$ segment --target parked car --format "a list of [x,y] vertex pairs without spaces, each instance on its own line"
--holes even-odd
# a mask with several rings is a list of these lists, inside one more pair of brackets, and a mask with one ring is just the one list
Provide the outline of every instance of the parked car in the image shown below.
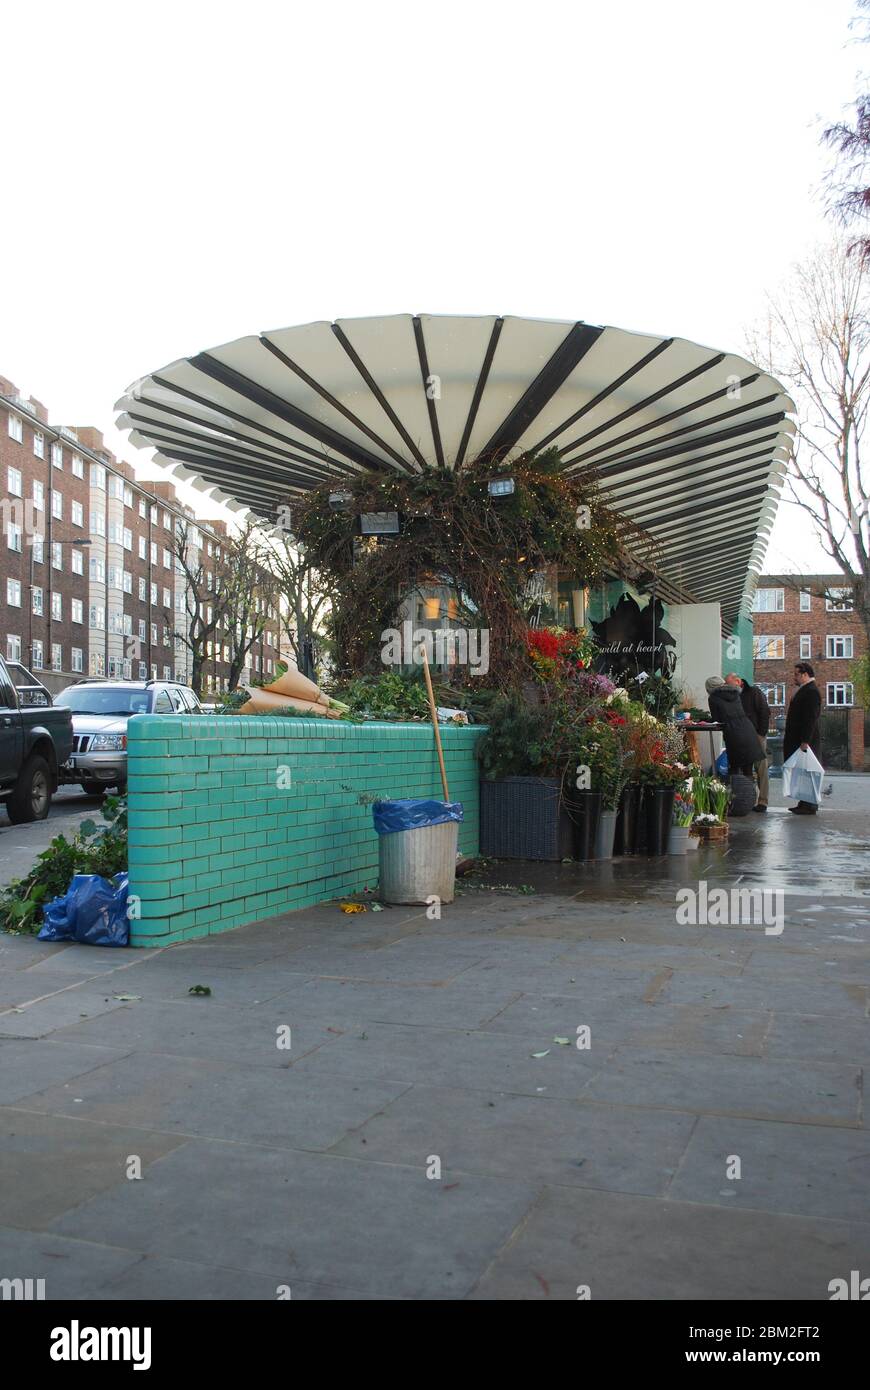
[[134,713],[183,714],[201,713],[201,704],[191,688],[180,683],[168,681],[117,681],[81,680],[55,696],[55,704],[69,708],[72,716],[73,745],[70,756],[61,769],[61,781],[78,782],[87,794],[96,795],[112,786],[124,794],[127,784],[127,721]]
[[45,690],[46,704],[29,705],[20,696],[6,663],[0,657],[0,797],[4,798],[10,820],[14,823],[23,823],[47,818],[52,796],[58,785],[59,769],[68,759],[72,749],[73,731],[70,710],[53,706],[50,695]]

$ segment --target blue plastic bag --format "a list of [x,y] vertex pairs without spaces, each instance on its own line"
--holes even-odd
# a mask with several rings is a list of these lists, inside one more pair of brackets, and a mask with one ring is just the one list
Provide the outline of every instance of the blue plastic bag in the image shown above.
[[729,773],[729,765],[727,753],[724,748],[716,760],[715,765],[716,772],[722,777],[727,777]]
[[418,799],[380,801],[373,804],[372,810],[375,829],[379,835],[420,828],[453,821],[462,822],[464,818],[462,803],[453,803],[436,800]]
[[38,935],[38,940],[53,941],[74,941],[84,944],[104,946],[127,946],[129,942],[129,923],[127,915],[128,875],[122,872],[111,882],[98,875],[75,875],[66,894],[53,899],[43,908],[44,924]]

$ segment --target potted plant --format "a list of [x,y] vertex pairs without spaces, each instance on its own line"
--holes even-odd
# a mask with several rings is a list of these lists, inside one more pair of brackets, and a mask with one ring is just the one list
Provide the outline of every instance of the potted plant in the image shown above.
[[591,811],[590,803],[576,804],[582,793],[570,771],[577,765],[576,750],[583,739],[585,725],[615,687],[606,678],[590,677],[573,663],[554,658],[554,669],[539,676],[533,692],[534,701],[517,693],[500,695],[493,703],[486,732],[480,739],[477,751],[482,774],[480,786],[480,852],[491,857],[556,860],[573,857],[580,810]]
[[721,841],[728,837],[728,826],[725,818],[728,804],[728,787],[715,777],[700,774],[693,779],[695,814],[690,831],[700,839],[710,841]]
[[695,813],[691,781],[687,781],[682,788],[678,788],[674,800],[672,821],[668,843],[668,854],[686,854],[690,843],[690,831]]
[[623,792],[631,769],[630,750],[626,734],[628,722],[618,707],[608,706],[587,723],[583,741],[577,748],[577,768],[587,770],[590,795],[598,794],[600,805],[596,834],[588,854],[578,857],[610,858],[613,854],[615,829]]

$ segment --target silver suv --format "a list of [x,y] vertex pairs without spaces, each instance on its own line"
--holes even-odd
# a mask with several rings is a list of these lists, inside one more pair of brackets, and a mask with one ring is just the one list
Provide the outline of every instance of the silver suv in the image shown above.
[[197,714],[202,712],[199,700],[190,687],[172,681],[139,681],[83,680],[67,688],[54,698],[54,705],[68,707],[72,712],[73,750],[70,759],[60,768],[60,780],[65,783],[79,782],[86,793],[96,796],[110,786],[126,793],[127,779],[127,720],[133,714]]

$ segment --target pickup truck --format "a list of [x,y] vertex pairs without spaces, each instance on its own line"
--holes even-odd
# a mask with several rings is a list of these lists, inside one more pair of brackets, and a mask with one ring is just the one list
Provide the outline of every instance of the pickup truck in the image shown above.
[[4,660],[0,657],[0,799],[4,799],[10,820],[15,824],[44,819],[48,816],[52,795],[57,788],[59,767],[68,760],[72,752],[73,738],[71,714],[69,709],[52,705],[47,690],[36,705],[26,705],[29,686],[16,687]]

